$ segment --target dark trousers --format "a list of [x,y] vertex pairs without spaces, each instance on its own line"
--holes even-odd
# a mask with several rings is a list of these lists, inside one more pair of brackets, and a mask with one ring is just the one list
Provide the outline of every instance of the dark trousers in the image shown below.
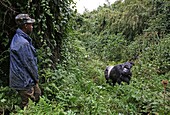
[[21,109],[24,109],[24,107],[28,106],[29,98],[33,101],[37,103],[39,100],[41,95],[41,91],[38,84],[36,84],[36,85],[26,90],[19,90],[18,92],[21,97],[21,106],[20,104]]

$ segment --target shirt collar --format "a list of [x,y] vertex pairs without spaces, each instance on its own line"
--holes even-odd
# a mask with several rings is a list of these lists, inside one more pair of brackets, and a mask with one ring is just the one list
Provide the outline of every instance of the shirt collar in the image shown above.
[[30,42],[32,42],[32,40],[29,36],[28,34],[27,34],[19,28],[16,30],[16,33],[22,36]]

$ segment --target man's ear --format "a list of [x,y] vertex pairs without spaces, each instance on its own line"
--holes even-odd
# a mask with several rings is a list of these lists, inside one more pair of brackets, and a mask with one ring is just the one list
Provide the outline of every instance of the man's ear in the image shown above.
[[27,28],[27,24],[24,24],[24,28],[28,29]]

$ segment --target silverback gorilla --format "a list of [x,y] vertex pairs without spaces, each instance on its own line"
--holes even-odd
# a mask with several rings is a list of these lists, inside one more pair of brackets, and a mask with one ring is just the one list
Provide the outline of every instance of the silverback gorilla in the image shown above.
[[[126,63],[116,65],[114,66],[107,66],[104,72],[105,77],[106,79],[106,83],[110,83],[109,84],[114,86],[116,83],[116,82],[120,85],[122,81],[128,83],[129,85],[131,78],[132,74],[131,69],[134,64],[133,62],[124,62]],[[111,83],[110,81],[111,79]]]

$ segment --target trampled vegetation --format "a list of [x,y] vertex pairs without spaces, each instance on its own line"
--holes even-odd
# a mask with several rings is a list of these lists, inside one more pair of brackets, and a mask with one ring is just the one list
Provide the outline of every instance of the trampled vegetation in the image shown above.
[[[0,77],[0,115],[9,112],[13,115],[23,114],[26,115],[77,115],[115,115],[119,114],[124,115],[141,115],[145,114],[166,115],[170,114],[170,82],[170,53],[170,4],[169,0],[125,0],[124,1],[119,0],[113,4],[104,5],[104,7],[100,7],[96,10],[91,12],[86,11],[82,16],[71,9],[69,5],[74,4],[72,0],[65,1],[59,0],[39,0],[31,2],[26,1],[22,2],[9,0],[7,1],[2,0],[1,4],[0,17],[1,32],[0,33]],[[34,25],[35,27],[33,34],[31,35],[38,52],[40,82],[41,82],[40,86],[43,91],[43,95],[39,103],[35,105],[31,100],[29,104],[29,107],[22,111],[18,106],[18,103],[20,99],[15,91],[8,87],[9,58],[9,54],[8,50],[10,41],[15,31],[16,27],[13,19],[19,11],[31,13],[31,15],[35,17],[38,22]],[[116,85],[113,87],[105,83],[104,72],[105,66],[112,65],[125,62],[130,60],[136,64],[132,69],[133,74],[130,85],[124,84],[120,86]]]

